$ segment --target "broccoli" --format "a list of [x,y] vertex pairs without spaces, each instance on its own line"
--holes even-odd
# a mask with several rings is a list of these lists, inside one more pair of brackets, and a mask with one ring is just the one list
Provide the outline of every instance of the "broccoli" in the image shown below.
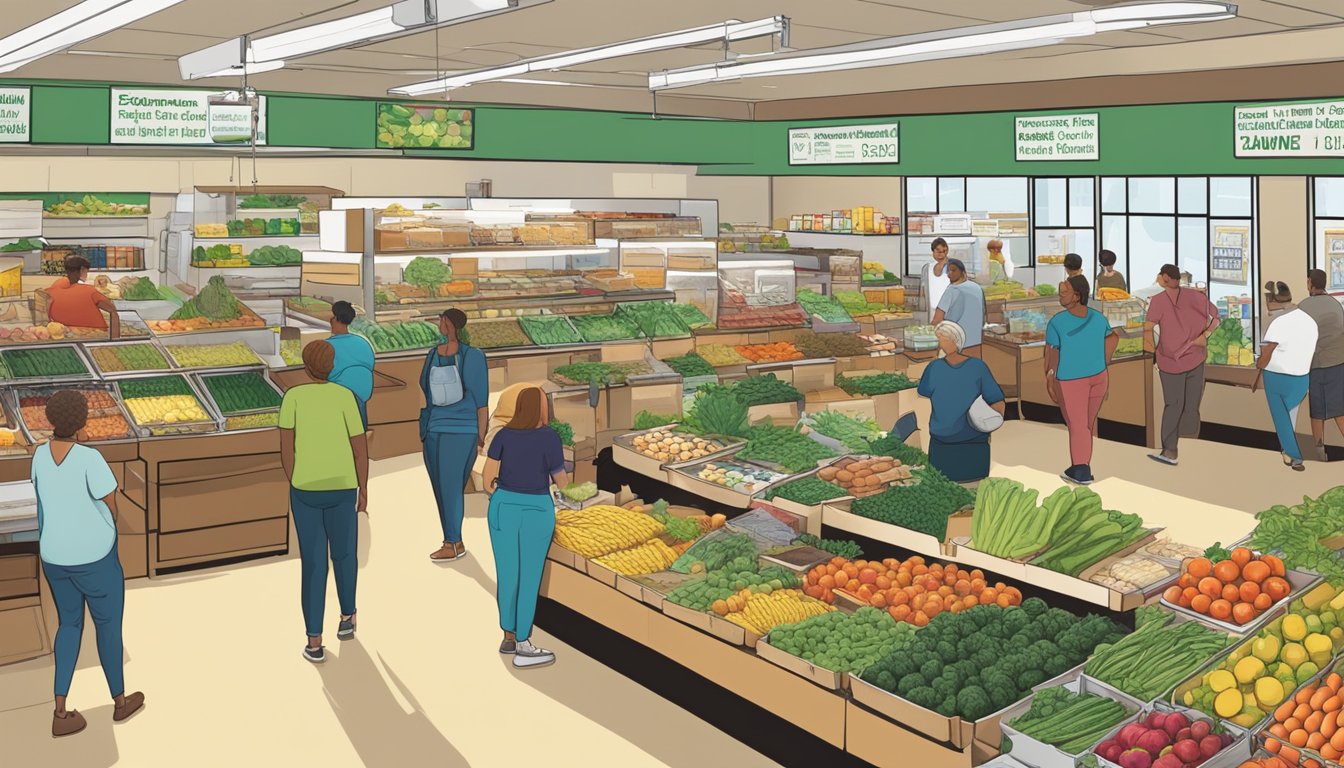
[[896,687],[896,679],[889,671],[882,671],[878,673],[874,682],[880,687],[889,691]]
[[932,681],[936,679],[942,674],[943,666],[943,662],[937,658],[931,658],[923,662],[920,668],[920,673],[926,681]]
[[995,711],[989,696],[983,687],[976,685],[970,685],[961,689],[957,694],[956,701],[957,709],[963,718],[973,721],[981,719]]
[[939,640],[935,648],[937,657],[946,663],[950,663],[962,658],[957,652],[957,646],[952,642],[948,640]]
[[923,708],[933,710],[937,708],[942,702],[931,687],[927,686],[923,686],[912,689],[909,694],[902,696],[912,703]]
[[1072,668],[1074,664],[1070,659],[1062,653],[1046,659],[1044,667],[1044,672],[1051,677],[1060,675]]
[[918,664],[908,655],[889,656],[885,663],[885,668],[898,680],[910,674],[918,671]]
[[1020,690],[1029,690],[1046,681],[1050,677],[1046,673],[1039,669],[1025,669],[1019,675],[1017,679],[1017,685]]
[[441,284],[449,282],[452,277],[452,272],[449,266],[438,258],[419,256],[413,259],[403,270],[403,278],[406,283],[430,290],[436,289]]
[[959,686],[955,680],[947,677],[939,677],[932,681],[931,687],[941,700],[945,701],[950,698],[954,700]]
[[1043,614],[1048,610],[1047,604],[1039,598],[1032,597],[1027,599],[1022,602],[1021,608],[1027,615],[1033,618],[1037,618]]
[[936,711],[941,715],[947,717],[951,717],[957,714],[957,701],[955,693],[949,695],[943,699],[941,704],[937,707]]
[[895,692],[900,696],[909,699],[913,701],[912,695],[915,690],[926,687],[925,681],[923,676],[917,672],[908,674],[900,678]]

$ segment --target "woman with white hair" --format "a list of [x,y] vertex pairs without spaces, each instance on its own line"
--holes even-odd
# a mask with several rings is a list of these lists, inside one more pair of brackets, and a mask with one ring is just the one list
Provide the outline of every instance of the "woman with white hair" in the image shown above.
[[919,380],[918,393],[931,400],[929,455],[931,464],[954,482],[972,482],[988,477],[990,461],[989,433],[978,431],[968,417],[972,406],[979,398],[1000,414],[1005,411],[1004,394],[987,366],[982,360],[962,354],[966,341],[965,331],[956,323],[945,321],[938,324],[935,329],[944,356],[931,362]]

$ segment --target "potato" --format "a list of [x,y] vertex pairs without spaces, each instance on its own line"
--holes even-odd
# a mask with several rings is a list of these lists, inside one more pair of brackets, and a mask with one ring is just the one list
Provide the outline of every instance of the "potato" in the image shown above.
[[891,461],[880,461],[873,464],[872,468],[875,473],[880,473],[892,469],[893,465]]
[[831,481],[835,479],[839,471],[835,466],[829,466],[821,469],[818,473],[819,478],[824,481]]
[[847,485],[853,482],[855,475],[851,472],[847,470],[841,470],[837,472],[835,479],[842,483]]
[[865,478],[874,474],[873,470],[864,468],[854,473],[854,477],[857,479]]

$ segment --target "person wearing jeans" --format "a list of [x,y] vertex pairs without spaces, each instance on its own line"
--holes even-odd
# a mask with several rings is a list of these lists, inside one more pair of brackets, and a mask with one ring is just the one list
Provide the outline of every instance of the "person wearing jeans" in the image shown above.
[[40,560],[57,612],[59,624],[54,643],[55,666],[53,738],[81,732],[88,724],[82,714],[65,706],[80,652],[86,604],[94,622],[99,660],[114,703],[113,720],[121,723],[142,708],[145,696],[140,691],[126,695],[124,683],[122,626],[125,598],[124,573],[118,558],[116,523],[118,485],[110,468],[98,450],[79,444],[88,416],[87,402],[80,392],[68,390],[55,393],[46,403],[45,413],[53,428],[53,438],[35,449],[30,473],[37,495]]
[[1108,364],[1118,344],[1118,339],[1105,316],[1087,306],[1089,287],[1087,280],[1079,274],[1059,283],[1058,292],[1059,301],[1064,310],[1053,317],[1047,326],[1045,363],[1047,390],[1052,400],[1060,406],[1068,429],[1071,466],[1060,475],[1068,482],[1083,485],[1093,482],[1091,463],[1097,418],[1108,389]]
[[1262,373],[1269,409],[1282,450],[1284,464],[1296,471],[1305,471],[1303,457],[1297,441],[1295,424],[1298,408],[1308,392],[1311,368],[1318,338],[1317,323],[1310,314],[1300,309],[1295,309],[1276,318],[1266,331],[1257,364]]
[[466,314],[456,308],[441,313],[439,323],[442,336],[440,344],[429,350],[422,371],[420,382],[426,405],[421,413],[420,430],[425,464],[438,509],[443,536],[442,546],[428,557],[436,563],[448,563],[465,557],[466,550],[462,540],[462,524],[465,508],[465,494],[478,451],[485,443],[489,397],[487,361],[483,351],[469,345],[461,336],[467,324]]
[[1161,269],[1156,280],[1162,291],[1151,298],[1145,322],[1144,341],[1145,351],[1155,354],[1163,390],[1164,408],[1161,426],[1162,452],[1148,455],[1154,461],[1173,466],[1178,465],[1178,444],[1180,436],[1197,436],[1200,426],[1200,407],[1205,384],[1205,364],[1208,340],[1219,322],[1218,311],[1205,294],[1197,290],[1181,287],[1181,273],[1175,265],[1166,264]]
[[279,420],[282,465],[290,483],[290,500],[301,558],[301,605],[308,641],[303,650],[304,659],[316,664],[327,660],[322,642],[329,555],[334,572],[341,614],[336,636],[343,641],[355,637],[358,523],[356,510],[366,508],[368,459],[365,429],[355,397],[347,388],[328,380],[336,354],[331,344],[321,340],[303,348],[305,370],[314,382],[289,388],[282,401]]
[[554,662],[555,654],[532,644],[531,635],[543,570],[556,522],[554,502],[550,494],[551,483],[563,488],[568,482],[560,437],[550,428],[545,394],[538,387],[528,387],[518,394],[513,417],[490,441],[483,478],[490,499],[487,518],[496,566],[497,600],[503,637],[499,652],[514,655],[513,666],[520,668],[544,666]]

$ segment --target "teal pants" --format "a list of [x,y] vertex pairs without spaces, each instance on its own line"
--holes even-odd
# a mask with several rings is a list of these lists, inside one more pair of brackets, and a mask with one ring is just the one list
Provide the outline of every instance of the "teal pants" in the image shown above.
[[488,511],[488,523],[496,568],[498,604],[501,630],[515,634],[518,641],[528,640],[532,630],[544,565],[555,527],[555,511],[553,499],[547,494],[524,494],[498,489],[491,495]]
[[1303,459],[1296,437],[1293,416],[1296,410],[1306,396],[1309,388],[1309,375],[1296,376],[1268,371],[1263,372],[1264,387],[1269,409],[1282,450],[1291,458],[1299,461]]
[[424,439],[423,450],[424,460],[438,508],[443,534],[443,542],[456,543],[463,541],[462,529],[465,507],[465,490],[477,455],[478,437],[475,433],[465,434],[430,432]]

